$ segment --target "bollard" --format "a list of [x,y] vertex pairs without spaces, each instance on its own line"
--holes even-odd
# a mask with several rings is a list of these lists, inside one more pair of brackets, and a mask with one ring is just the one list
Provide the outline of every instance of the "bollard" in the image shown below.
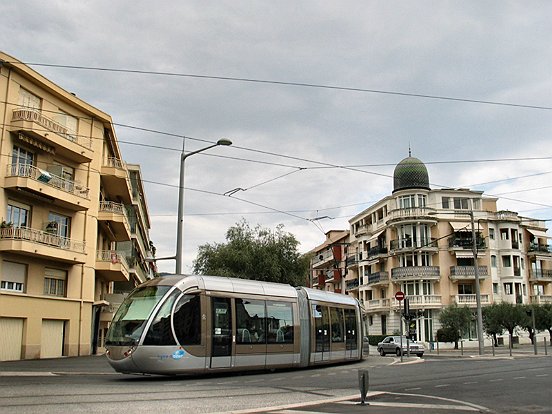
[[544,341],[544,345],[545,355],[548,355],[547,344],[547,340],[545,336]]
[[361,400],[360,404],[363,405],[367,404],[366,402],[366,398],[368,390],[369,384],[369,375],[368,370],[358,370],[359,387],[361,396]]

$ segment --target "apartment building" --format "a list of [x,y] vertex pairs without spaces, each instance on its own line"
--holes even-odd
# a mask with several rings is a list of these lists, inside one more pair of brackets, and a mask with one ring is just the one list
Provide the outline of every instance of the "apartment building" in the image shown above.
[[326,233],[326,241],[309,252],[312,257],[310,265],[310,275],[306,285],[319,289],[339,293],[345,293],[345,278],[347,270],[346,262],[349,240],[349,230],[331,230]]
[[123,160],[110,116],[78,98],[9,55],[0,52],[0,115],[2,122],[0,133],[0,325],[0,360],[43,358],[63,356],[88,355],[100,348],[110,315],[121,299],[111,295],[119,289],[128,289],[154,275],[150,264],[152,249],[149,238],[149,218],[138,165],[126,165]]
[[[459,188],[430,189],[427,167],[419,159],[410,156],[399,162],[394,171],[394,185],[392,193],[350,219],[350,231],[346,262],[346,293],[357,297],[365,307],[369,334],[390,334],[399,331],[401,304],[394,296],[400,290],[409,298],[411,312],[416,316],[410,325],[419,341],[433,341],[440,325],[438,319],[440,310],[455,303],[476,309],[475,273],[477,268],[482,306],[500,302],[519,303],[552,303],[552,252],[544,221],[521,216],[513,211],[497,211],[497,198],[484,196],[483,192]],[[467,339],[477,340],[475,322]],[[472,223],[475,231],[475,244],[472,230]]]

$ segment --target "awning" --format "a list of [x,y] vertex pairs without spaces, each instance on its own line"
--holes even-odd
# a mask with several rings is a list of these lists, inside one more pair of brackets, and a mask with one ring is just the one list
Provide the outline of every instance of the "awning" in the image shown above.
[[368,240],[368,242],[370,242],[377,239],[384,231],[385,233],[385,229],[383,229],[378,232],[374,233]]
[[51,146],[41,142],[38,140],[21,133],[20,132],[17,136],[20,140],[26,142],[26,143],[35,147],[51,154],[55,155],[55,148]]
[[[470,250],[455,250],[454,253],[457,258],[473,258],[473,252]],[[477,257],[480,258],[484,257],[484,252],[477,251]]]
[[548,235],[546,232],[541,230],[527,229],[528,231],[536,237],[543,238],[552,238],[552,236]]
[[455,232],[460,231],[471,231],[471,223],[467,222],[450,222],[449,224],[451,225]]

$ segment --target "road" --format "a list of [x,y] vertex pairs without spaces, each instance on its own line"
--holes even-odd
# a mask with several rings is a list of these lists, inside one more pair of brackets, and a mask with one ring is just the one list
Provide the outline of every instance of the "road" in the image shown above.
[[[239,412],[269,412],[273,413],[308,412],[344,412],[395,413],[469,411],[505,413],[552,412],[552,356],[522,356],[511,358],[413,358],[402,363],[397,358],[371,356],[361,363],[310,369],[231,375],[214,375],[198,377],[152,377],[123,375],[112,372],[102,357],[71,358],[56,360],[28,361],[0,363],[0,413],[55,413],[62,412],[103,413],[129,411],[165,413],[170,412],[202,413]],[[353,398],[358,396],[358,369],[367,369],[369,374],[369,387],[368,406],[360,406]],[[297,403],[325,401],[321,406],[297,406]]]

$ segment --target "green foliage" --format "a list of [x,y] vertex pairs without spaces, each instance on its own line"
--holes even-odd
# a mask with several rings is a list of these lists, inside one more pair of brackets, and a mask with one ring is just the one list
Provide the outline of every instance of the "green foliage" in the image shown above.
[[444,308],[439,315],[439,320],[443,328],[448,328],[453,329],[457,332],[463,332],[469,329],[470,322],[473,318],[472,312],[467,306],[460,307],[455,304],[451,306]]
[[284,225],[280,225],[274,230],[262,228],[258,225],[253,229],[244,219],[226,231],[226,243],[205,244],[199,247],[198,255],[194,263],[193,269],[195,273],[202,274],[233,277],[281,283],[288,283],[295,286],[303,285],[308,274],[309,258],[298,253],[297,248],[299,243],[293,235],[282,230]]
[[493,305],[487,306],[482,309],[483,323],[483,330],[489,335],[494,337],[501,334],[505,330],[501,323],[500,314],[496,307]]
[[438,342],[453,342],[456,344],[460,340],[460,336],[459,331],[451,327],[443,327],[445,328],[438,329],[436,333],[436,337]]
[[383,341],[384,338],[388,336],[389,335],[368,335],[368,341],[370,345],[375,346],[380,342]]

